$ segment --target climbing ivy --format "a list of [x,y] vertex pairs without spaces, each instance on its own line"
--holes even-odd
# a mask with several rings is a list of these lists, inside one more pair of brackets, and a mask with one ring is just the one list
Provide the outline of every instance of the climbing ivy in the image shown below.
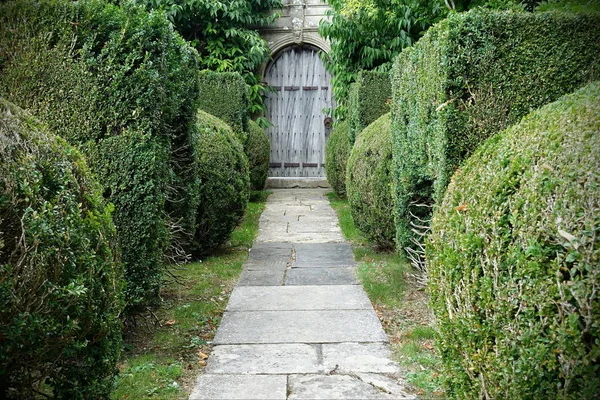
[[322,20],[319,27],[320,34],[331,41],[331,51],[324,59],[325,66],[332,74],[333,93],[338,106],[334,113],[335,117],[341,118],[345,117],[349,86],[355,79],[360,69],[389,71],[393,58],[404,48],[413,44],[418,38],[420,33],[427,29],[432,23],[446,14],[446,7],[438,1],[430,0],[420,2],[413,0],[373,0],[361,1],[327,0],[332,7],[328,13],[330,20]]
[[268,45],[259,35],[256,28],[270,24],[277,18],[277,14],[268,15],[267,11],[281,7],[281,0],[135,0],[147,8],[164,10],[175,27],[185,39],[189,40],[201,55],[201,68],[222,72],[240,72],[249,88],[250,112],[255,115],[263,110],[263,98],[265,88],[256,72],[263,62],[267,60],[270,54]]

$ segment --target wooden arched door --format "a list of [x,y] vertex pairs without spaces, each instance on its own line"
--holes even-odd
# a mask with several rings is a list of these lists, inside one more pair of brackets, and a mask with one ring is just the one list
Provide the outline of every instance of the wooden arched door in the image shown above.
[[281,52],[267,68],[264,80],[275,90],[268,93],[266,100],[267,111],[266,116],[273,125],[267,132],[271,145],[271,160],[269,176],[276,177],[325,177],[325,145],[329,129],[324,125],[325,116],[323,110],[332,107],[331,75],[326,71],[317,49],[312,47],[291,46]]

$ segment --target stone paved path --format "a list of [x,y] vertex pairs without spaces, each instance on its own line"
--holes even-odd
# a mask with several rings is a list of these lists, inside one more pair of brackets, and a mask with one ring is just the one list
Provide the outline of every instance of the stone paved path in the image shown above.
[[214,341],[215,346],[209,358],[204,374],[198,378],[190,400],[208,399],[255,400],[413,399],[399,382],[399,367],[391,359],[386,336],[369,300],[355,275],[356,266],[350,246],[343,238],[336,215],[324,194],[327,190],[274,190],[260,219],[260,230],[238,283],[232,294]]

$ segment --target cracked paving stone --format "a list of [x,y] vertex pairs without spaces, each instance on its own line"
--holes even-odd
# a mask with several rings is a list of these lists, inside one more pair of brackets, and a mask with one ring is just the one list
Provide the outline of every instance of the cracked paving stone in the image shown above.
[[[288,394],[288,400],[392,400],[414,399],[415,397],[408,394],[399,387],[391,387],[391,383],[382,384],[382,382],[366,382],[357,376],[351,375],[292,375],[289,377]],[[391,377],[386,379],[392,381]]]

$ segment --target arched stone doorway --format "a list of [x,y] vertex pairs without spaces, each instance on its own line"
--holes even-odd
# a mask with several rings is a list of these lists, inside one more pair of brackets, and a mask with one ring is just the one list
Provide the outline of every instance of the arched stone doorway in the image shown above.
[[326,70],[320,56],[320,50],[313,46],[304,44],[285,47],[277,54],[266,68],[264,77],[267,84],[275,90],[267,94],[265,102],[267,109],[266,116],[273,125],[266,131],[271,144],[271,160],[269,176],[274,177],[325,177],[325,143],[330,130],[325,123],[326,114],[324,110],[332,108],[332,99],[331,76]]

